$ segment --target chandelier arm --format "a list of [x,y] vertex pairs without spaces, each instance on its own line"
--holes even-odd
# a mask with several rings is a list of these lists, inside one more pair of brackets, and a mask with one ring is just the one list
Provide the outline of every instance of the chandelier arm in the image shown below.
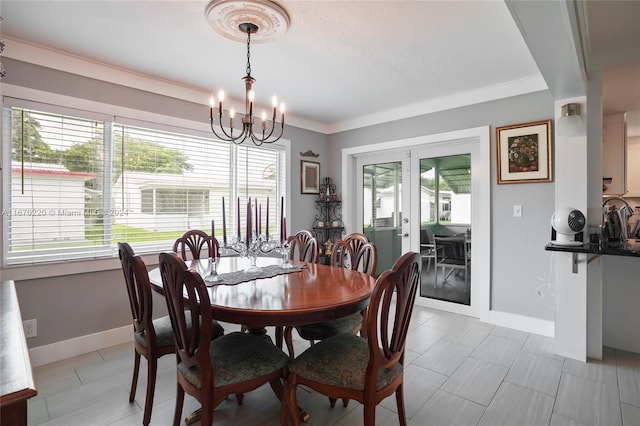
[[[243,125],[243,129],[241,133],[235,137],[232,136],[232,130],[230,134],[226,132],[223,126],[220,126],[220,130],[222,131],[222,135],[218,134],[215,129],[213,120],[211,122],[211,129],[215,136],[219,139],[228,142],[232,142],[237,144],[243,142],[246,138],[248,133],[247,131],[247,127]],[[240,140],[240,142],[236,141]]]
[[277,141],[281,138],[283,134],[283,130],[284,126],[282,125],[280,126],[281,128],[279,135],[274,139],[270,140],[272,136],[275,129],[275,121],[273,121],[272,124],[271,130],[267,136],[264,136],[261,138],[255,135],[255,134],[252,130],[251,133],[251,138],[254,142],[259,141],[259,146],[263,143],[269,143],[267,144],[273,143]]

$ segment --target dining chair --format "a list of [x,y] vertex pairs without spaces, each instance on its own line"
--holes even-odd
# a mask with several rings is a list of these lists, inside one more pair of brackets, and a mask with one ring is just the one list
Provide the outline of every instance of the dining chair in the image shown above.
[[207,251],[206,250],[207,257],[215,258],[220,256],[219,249],[219,243],[215,237],[209,235],[205,232],[200,230],[189,230],[176,240],[173,247],[173,251],[179,254],[184,261],[188,260],[190,253],[192,259],[200,259],[202,250],[206,247]]
[[[294,358],[294,353],[292,333],[294,327],[301,338],[309,341],[311,345],[318,341],[340,333],[357,333],[362,329],[364,312],[359,312],[344,317],[322,322],[297,326],[286,326],[284,330],[284,338],[290,358]],[[351,244],[345,240],[339,240],[334,245],[332,249],[331,266],[342,267],[348,269],[356,270],[371,275],[375,275],[377,264],[377,250],[374,244],[370,242],[362,244],[358,244],[360,252],[354,253]]]
[[437,289],[438,281],[438,269],[442,269],[443,279],[443,283],[447,282],[450,275],[455,271],[464,271],[465,277],[465,292],[468,292],[468,278],[470,261],[466,245],[465,236],[457,236],[441,237],[435,236],[434,241],[437,256],[436,260],[435,283],[434,285]]
[[257,388],[265,383],[269,383],[277,395],[281,396],[282,386],[280,379],[285,378],[289,358],[266,338],[247,333],[233,332],[212,340],[212,312],[209,295],[204,282],[196,271],[188,269],[183,260],[175,253],[161,253],[159,257],[160,261],[160,269],[177,355],[177,391],[173,425],[180,425],[185,392],[194,397],[202,404],[201,414],[201,425],[212,426],[215,408],[230,394],[243,394]]
[[317,239],[311,231],[305,230],[301,230],[294,235],[289,237],[288,240],[292,245],[290,252],[290,260],[297,260],[305,262],[316,263],[318,262],[319,252],[319,245]]
[[420,229],[420,254],[423,260],[427,260],[427,271],[431,270],[430,269],[431,261],[433,259],[435,264],[437,260],[435,244],[431,240],[429,233],[427,229]]
[[303,385],[329,397],[334,405],[337,398],[357,400],[364,405],[364,426],[375,426],[375,406],[388,396],[395,393],[399,425],[406,425],[406,418],[403,393],[403,375],[406,338],[419,283],[422,264],[420,254],[410,251],[398,259],[391,269],[380,275],[372,292],[366,316],[366,337],[350,333],[336,335],[315,344],[291,361],[281,408],[281,424],[286,425],[290,417],[294,425],[299,425],[296,387]]
[[140,365],[141,355],[147,360],[147,383],[143,419],[143,425],[148,425],[151,417],[154,396],[157,367],[157,359],[165,355],[176,352],[170,322],[168,315],[152,320],[153,310],[151,287],[146,267],[142,259],[136,255],[128,243],[118,243],[119,256],[125,280],[133,320],[134,336],[134,368],[129,402],[134,402]]

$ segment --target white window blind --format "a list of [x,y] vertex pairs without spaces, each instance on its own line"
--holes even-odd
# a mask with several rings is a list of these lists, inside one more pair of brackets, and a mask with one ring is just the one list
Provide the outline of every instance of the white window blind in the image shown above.
[[153,124],[145,123],[145,127],[94,120],[25,108],[7,107],[2,110],[11,133],[11,172],[4,175],[4,182],[10,182],[10,196],[3,195],[5,236],[4,265],[116,256],[118,242],[127,241],[138,254],[170,250],[176,238],[189,229],[200,229],[210,234],[215,220],[216,236],[222,243],[222,200],[224,196],[228,239],[236,236],[239,218],[241,233],[245,235],[247,200],[250,196],[253,214],[257,206],[262,218],[262,233],[266,232],[266,205],[269,198],[269,232],[274,236],[279,232],[280,198],[286,195],[285,150],[280,146],[256,147],[238,146],[200,136],[194,131],[167,131],[165,124],[153,130]]

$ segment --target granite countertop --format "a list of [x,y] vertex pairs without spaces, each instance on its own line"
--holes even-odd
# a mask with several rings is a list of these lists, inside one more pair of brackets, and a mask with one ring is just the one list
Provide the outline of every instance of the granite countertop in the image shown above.
[[545,250],[550,251],[593,254],[602,255],[627,256],[640,257],[640,239],[630,239],[624,242],[620,242],[613,244],[602,245],[587,243],[576,246],[567,246],[550,243],[545,246]]

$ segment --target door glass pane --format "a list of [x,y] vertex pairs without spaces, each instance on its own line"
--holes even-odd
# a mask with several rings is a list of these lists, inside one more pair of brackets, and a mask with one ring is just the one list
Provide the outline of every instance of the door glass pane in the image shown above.
[[393,264],[401,255],[402,212],[401,208],[402,162],[384,163],[363,165],[363,232],[376,246],[378,253],[377,273],[391,268]]
[[470,154],[420,159],[420,215],[421,221],[420,244],[423,261],[423,269],[420,296],[470,305],[471,267],[470,251],[471,247],[471,158]]

